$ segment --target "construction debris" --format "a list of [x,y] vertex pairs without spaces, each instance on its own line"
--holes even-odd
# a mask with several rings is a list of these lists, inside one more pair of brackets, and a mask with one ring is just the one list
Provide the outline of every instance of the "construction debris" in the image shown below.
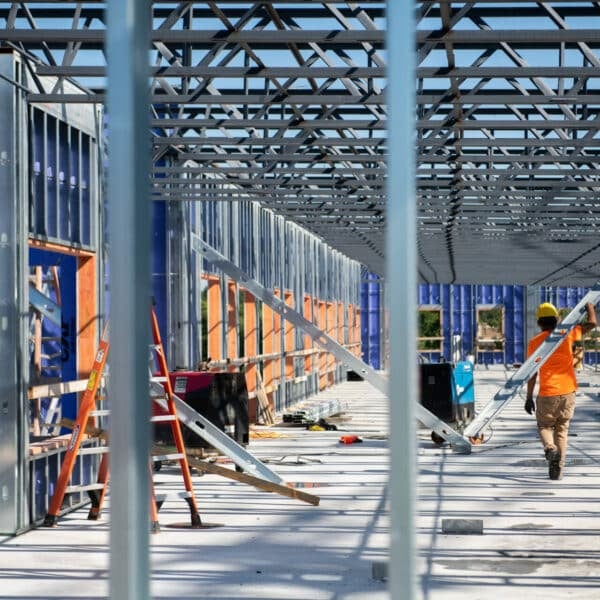
[[355,435],[342,435],[339,440],[339,442],[343,444],[347,444],[362,443],[363,441],[359,436]]

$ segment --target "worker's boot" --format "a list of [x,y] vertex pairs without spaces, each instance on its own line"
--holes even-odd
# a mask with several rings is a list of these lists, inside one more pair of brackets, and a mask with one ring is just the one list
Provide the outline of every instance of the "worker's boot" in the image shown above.
[[552,480],[556,480],[561,479],[562,475],[562,469],[560,465],[560,461],[561,457],[560,450],[556,449],[546,449],[545,454],[547,461],[548,459],[549,477]]

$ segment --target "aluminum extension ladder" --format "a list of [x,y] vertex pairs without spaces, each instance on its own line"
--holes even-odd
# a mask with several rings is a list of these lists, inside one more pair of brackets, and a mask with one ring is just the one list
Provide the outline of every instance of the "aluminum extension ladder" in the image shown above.
[[517,394],[522,386],[534,375],[560,344],[568,333],[579,323],[586,312],[586,304],[591,303],[596,306],[600,301],[600,283],[597,283],[582,299],[537,349],[521,366],[506,383],[495,395],[493,399],[481,410],[473,421],[464,429],[463,434],[467,439],[478,439],[492,422]]

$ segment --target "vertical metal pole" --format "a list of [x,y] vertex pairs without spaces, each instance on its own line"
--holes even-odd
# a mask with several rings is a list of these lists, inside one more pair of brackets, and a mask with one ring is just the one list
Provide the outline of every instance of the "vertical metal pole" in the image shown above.
[[387,232],[387,276],[393,310],[390,310],[390,388],[394,393],[390,395],[390,452],[391,456],[390,483],[391,542],[389,572],[390,597],[396,600],[412,600],[415,596],[416,575],[414,518],[415,498],[415,451],[416,435],[414,405],[418,401],[415,362],[411,357],[416,357],[416,242],[415,238],[416,214],[414,191],[415,165],[414,149],[415,137],[415,38],[414,5],[410,2],[387,2],[388,91],[389,125],[388,133],[389,153],[386,218]]
[[189,220],[185,217],[189,212],[188,206],[180,202],[168,202],[166,206],[168,230],[178,232],[178,235],[168,238],[168,246],[167,253],[168,277],[169,317],[167,321],[169,327],[164,333],[168,340],[168,347],[167,356],[172,367],[179,367],[194,368],[198,358],[194,361],[192,357],[190,342],[191,321],[190,314],[190,283],[193,279],[190,263],[190,247],[188,234]]
[[13,535],[26,526],[26,492],[25,485],[29,414],[29,406],[22,401],[26,396],[24,385],[29,375],[27,345],[19,342],[28,338],[26,292],[28,283],[27,238],[26,165],[26,124],[24,112],[26,105],[22,90],[10,84],[12,80],[21,81],[21,63],[12,53],[0,54],[0,175],[0,361],[3,371],[0,380],[0,454],[2,458],[2,467],[0,471],[0,533]]
[[523,360],[525,360],[528,342],[538,331],[536,324],[535,312],[537,307],[541,300],[540,287],[528,286],[525,289],[524,308],[523,312],[524,326],[524,339],[523,343],[524,351],[524,356]]
[[141,0],[109,0],[107,7],[109,162],[108,194],[109,208],[110,311],[111,333],[110,369],[112,482],[111,491],[111,522],[110,597],[114,600],[144,600],[149,598],[149,471],[148,467],[149,435],[148,349],[150,337],[150,220],[148,179],[149,163],[149,121],[148,100],[149,78],[149,42],[151,7],[149,2]]
[[[276,410],[281,410],[288,405],[287,393],[285,375],[285,320],[279,316],[279,339],[276,340],[277,348],[276,352],[280,354],[278,379],[279,377],[279,385],[276,397],[278,396],[279,406],[276,405]],[[277,285],[280,291],[280,299],[285,303],[286,279],[286,254],[288,250],[288,245],[287,226],[284,218],[278,218],[277,221],[279,233],[279,245],[278,256],[279,260]]]

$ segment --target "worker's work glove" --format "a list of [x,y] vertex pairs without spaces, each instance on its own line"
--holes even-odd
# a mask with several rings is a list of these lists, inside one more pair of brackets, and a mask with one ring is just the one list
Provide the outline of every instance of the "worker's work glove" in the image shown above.
[[531,415],[535,412],[535,404],[533,398],[527,398],[525,403],[524,408],[527,413]]

